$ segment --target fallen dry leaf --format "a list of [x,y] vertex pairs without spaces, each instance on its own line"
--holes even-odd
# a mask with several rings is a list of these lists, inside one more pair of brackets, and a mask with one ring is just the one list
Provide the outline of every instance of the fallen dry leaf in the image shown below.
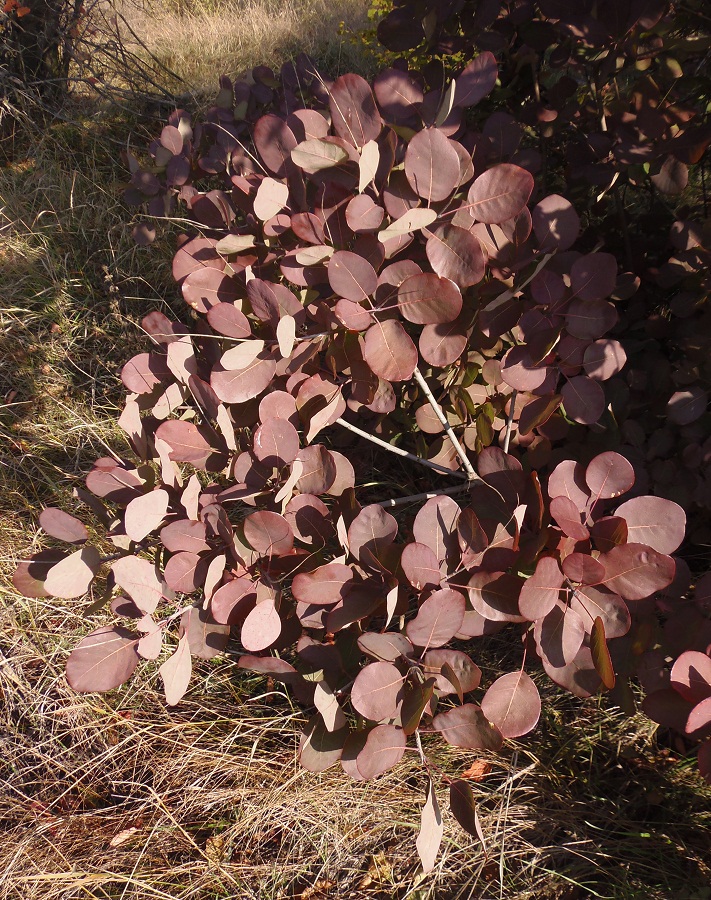
[[325,880],[319,880],[311,887],[305,889],[300,895],[300,900],[318,900],[326,895],[334,885],[332,882]]
[[461,773],[461,778],[476,781],[482,781],[492,770],[492,765],[488,762],[480,759],[474,761],[468,769]]
[[115,835],[109,842],[109,846],[113,848],[120,846],[130,840],[138,830],[136,827],[132,827],[123,830]]

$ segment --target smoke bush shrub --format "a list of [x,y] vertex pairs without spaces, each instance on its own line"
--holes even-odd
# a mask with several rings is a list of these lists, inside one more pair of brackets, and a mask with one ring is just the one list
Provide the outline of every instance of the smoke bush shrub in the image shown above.
[[[305,57],[276,74],[262,67],[236,85],[223,77],[216,104],[195,124],[183,110],[174,112],[143,165],[132,156],[127,200],[156,216],[180,216],[193,223],[174,256],[173,274],[192,313],[189,327],[152,311],[141,323],[152,344],[121,369],[128,396],[120,421],[135,455],[97,460],[78,495],[100,520],[117,552],[103,558],[78,519],[52,507],[41,514],[40,526],[69,549],[45,549],[18,567],[14,585],[26,596],[82,597],[102,572],[107,587],[87,611],[93,614],[108,602],[117,620],[85,636],[67,660],[67,678],[77,691],[110,690],[128,680],[143,660],[158,660],[168,704],[177,704],[189,686],[193,657],[212,658],[233,638],[242,648],[239,665],[285,683],[312,713],[301,742],[301,763],[314,772],[338,763],[356,781],[373,778],[397,764],[409,747],[424,756],[419,734],[435,732],[457,748],[496,750],[536,728],[542,705],[532,673],[541,667],[553,682],[581,698],[609,690],[616,704],[634,709],[633,678],[643,686],[647,714],[702,743],[698,763],[708,779],[711,726],[711,575],[695,581],[678,551],[708,475],[707,360],[686,354],[689,340],[707,341],[705,297],[708,231],[688,218],[672,220],[670,259],[639,257],[590,200],[590,186],[604,204],[623,170],[630,179],[639,154],[678,174],[689,162],[693,116],[681,114],[672,93],[643,107],[645,125],[621,113],[596,119],[608,138],[558,142],[549,152],[524,108],[520,121],[490,105],[500,70],[493,53],[484,49],[451,81],[398,63],[369,83],[354,74],[327,81]],[[430,473],[428,493],[361,504],[353,463],[321,441],[335,427],[384,443]],[[505,629],[520,650],[520,665],[487,685],[476,663],[476,642]],[[441,836],[441,820],[430,772],[418,848],[425,870],[432,868]],[[450,784],[451,812],[470,834],[480,831],[467,782]],[[154,227],[147,220],[134,226],[137,241],[150,244]],[[570,129],[577,130],[569,94],[562,93]],[[679,485],[675,503],[661,487]],[[387,512],[403,504],[416,515]]]

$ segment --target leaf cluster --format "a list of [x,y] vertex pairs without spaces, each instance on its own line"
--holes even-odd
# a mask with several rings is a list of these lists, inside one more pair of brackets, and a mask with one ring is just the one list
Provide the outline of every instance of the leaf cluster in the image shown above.
[[[710,138],[673,91],[652,90],[648,79],[630,95],[637,112],[594,106],[597,131],[583,132],[593,114],[575,98],[585,65],[600,75],[605,61],[565,57],[575,89],[551,92],[532,120],[525,101],[517,117],[488,105],[501,89],[502,69],[494,54],[517,46],[509,13],[499,4],[446,4],[497,13],[476,35],[508,34],[511,43],[484,49],[452,79],[397,63],[368,83],[352,73],[328,81],[304,56],[277,74],[261,66],[236,85],[224,77],[214,106],[196,123],[183,110],[173,113],[143,162],[131,157],[126,200],[156,217],[180,215],[191,223],[175,254],[172,273],[193,316],[189,327],[154,311],[142,320],[151,348],[128,361],[120,374],[128,395],[120,420],[135,456],[98,459],[77,496],[94,511],[117,553],[104,559],[79,520],[51,507],[41,514],[41,527],[70,550],[45,549],[18,567],[14,585],[26,596],[82,597],[101,571],[116,621],[87,635],[68,658],[67,677],[77,691],[109,690],[128,680],[143,660],[158,660],[168,704],[178,703],[190,684],[193,657],[212,658],[233,639],[242,647],[238,665],[285,683],[312,713],[301,742],[300,762],[314,772],[338,763],[355,781],[373,778],[397,764],[407,749],[421,749],[420,733],[435,732],[454,747],[492,751],[534,729],[541,714],[540,673],[580,698],[608,690],[619,705],[634,703],[629,680],[643,684],[647,714],[698,739],[709,735],[711,624],[705,578],[690,596],[691,572],[677,552],[686,538],[687,512],[708,504],[708,363],[700,349],[708,339],[707,283],[708,229],[691,218],[672,218],[665,259],[634,247],[600,212],[624,178],[634,187],[638,165],[661,166],[649,180],[662,193],[702,158]],[[405,455],[457,483],[418,498],[414,517],[389,514],[398,497],[362,504],[352,461],[326,444],[328,430],[336,427],[412,448]],[[522,652],[516,669],[484,686],[473,646],[504,629]],[[441,832],[441,817],[431,782],[418,847],[426,869],[432,867]],[[456,781],[451,787],[452,810],[466,831],[480,833],[470,789]],[[559,16],[538,41],[596,47]],[[392,16],[424,12],[423,28],[441,4],[399,4]],[[151,243],[155,229],[145,221],[133,229],[138,242]],[[668,309],[649,318],[662,290],[671,294]],[[698,756],[708,778],[709,741]],[[562,130],[553,143],[545,127],[558,121]]]

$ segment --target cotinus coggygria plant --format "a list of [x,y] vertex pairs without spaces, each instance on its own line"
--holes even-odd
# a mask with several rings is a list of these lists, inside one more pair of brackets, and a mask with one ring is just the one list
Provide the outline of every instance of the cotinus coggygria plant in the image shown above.
[[[234,640],[242,667],[284,682],[311,713],[299,749],[302,765],[315,773],[338,763],[356,781],[373,778],[397,764],[409,746],[424,756],[420,734],[435,733],[455,747],[492,750],[535,729],[541,711],[538,671],[581,698],[612,689],[623,703],[633,701],[630,678],[643,683],[650,711],[660,709],[694,739],[711,734],[708,599],[701,584],[689,600],[683,564],[673,556],[685,537],[686,513],[675,501],[647,493],[644,466],[622,453],[613,405],[627,357],[616,328],[637,285],[609,247],[582,233],[579,215],[564,195],[541,191],[540,160],[526,147],[524,128],[515,142],[497,140],[495,114],[479,122],[476,108],[497,82],[497,60],[485,51],[449,83],[430,89],[423,77],[396,66],[369,83],[352,73],[327,82],[304,60],[281,73],[255,69],[249,82],[223,82],[217,103],[196,126],[184,112],[173,113],[142,168],[134,158],[128,199],[158,213],[190,218],[196,231],[179,245],[172,270],[192,314],[189,327],[152,311],[141,322],[151,347],[128,361],[120,373],[128,394],[120,420],[135,456],[98,459],[77,494],[101,522],[116,551],[103,557],[78,519],[52,507],[42,512],[40,526],[69,549],[46,549],[19,566],[14,584],[26,596],[82,597],[101,573],[107,586],[90,607],[93,616],[108,602],[117,621],[88,633],[67,659],[67,679],[77,691],[112,690],[157,659],[168,704],[177,704],[189,687],[193,657],[212,658]],[[347,429],[428,469],[430,489],[414,497],[386,497],[363,504],[353,462],[327,444],[333,429]],[[476,661],[478,641],[505,629],[520,653],[514,670],[486,684]],[[418,847],[425,871],[432,868],[443,831],[430,769]],[[479,830],[470,787],[457,780],[450,787],[452,812],[465,830]],[[574,460],[566,455],[566,439],[590,433]],[[699,752],[702,769],[709,774],[708,740]],[[152,229],[139,224],[137,237],[149,241]],[[705,623],[687,635],[689,618]]]

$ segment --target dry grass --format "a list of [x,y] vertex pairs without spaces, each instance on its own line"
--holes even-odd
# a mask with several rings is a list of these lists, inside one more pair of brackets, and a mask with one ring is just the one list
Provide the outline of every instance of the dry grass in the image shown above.
[[[708,900],[711,874],[706,856],[711,800],[689,760],[679,760],[659,747],[650,723],[605,710],[597,700],[583,704],[544,685],[547,712],[538,734],[493,759],[491,775],[475,786],[488,852],[458,829],[447,812],[445,846],[437,871],[422,881],[413,849],[425,781],[414,757],[374,783],[354,785],[338,768],[316,777],[297,768],[295,731],[305,715],[280,692],[267,693],[267,683],[235,669],[233,658],[202,664],[187,699],[177,709],[166,710],[154,672],[107,696],[76,696],[63,681],[63,661],[78,636],[106,620],[103,612],[87,620],[81,602],[23,600],[8,582],[16,560],[39,545],[36,517],[44,504],[72,508],[71,489],[107,444],[123,452],[126,446],[112,421],[122,393],[116,372],[142,340],[133,323],[149,310],[173,305],[176,316],[186,316],[168,272],[173,236],[168,229],[150,250],[137,250],[130,240],[119,192],[124,173],[118,152],[130,132],[139,145],[144,136],[132,118],[103,109],[79,108],[67,112],[81,124],[56,124],[34,143],[26,158],[0,171],[0,403],[0,766],[0,900],[219,898],[483,898],[487,900],[570,900],[590,896],[631,900]],[[272,60],[296,45],[313,50],[319,14],[326,44],[342,46],[333,23],[364,4],[308,1],[284,6],[271,29],[266,14],[248,41],[244,27],[231,27],[236,50],[228,65],[185,59],[184,76],[206,74]],[[435,739],[431,755],[446,775],[456,775],[472,762],[472,755],[443,748]],[[487,681],[493,677],[507,647],[502,643],[488,656]],[[216,36],[225,16],[201,11]],[[308,28],[296,17],[297,10],[311,9]],[[184,33],[196,41],[194,10]],[[159,39],[169,41],[168,14]],[[187,52],[174,36],[174,54]]]
[[309,53],[330,71],[362,71],[366,67],[362,52],[348,40],[348,35],[358,33],[367,23],[368,0],[188,0],[142,0],[122,0],[121,11],[128,23],[150,53],[182,79],[192,91],[213,91],[218,76],[223,73],[234,76],[256,65],[280,66],[285,60],[301,52]]

